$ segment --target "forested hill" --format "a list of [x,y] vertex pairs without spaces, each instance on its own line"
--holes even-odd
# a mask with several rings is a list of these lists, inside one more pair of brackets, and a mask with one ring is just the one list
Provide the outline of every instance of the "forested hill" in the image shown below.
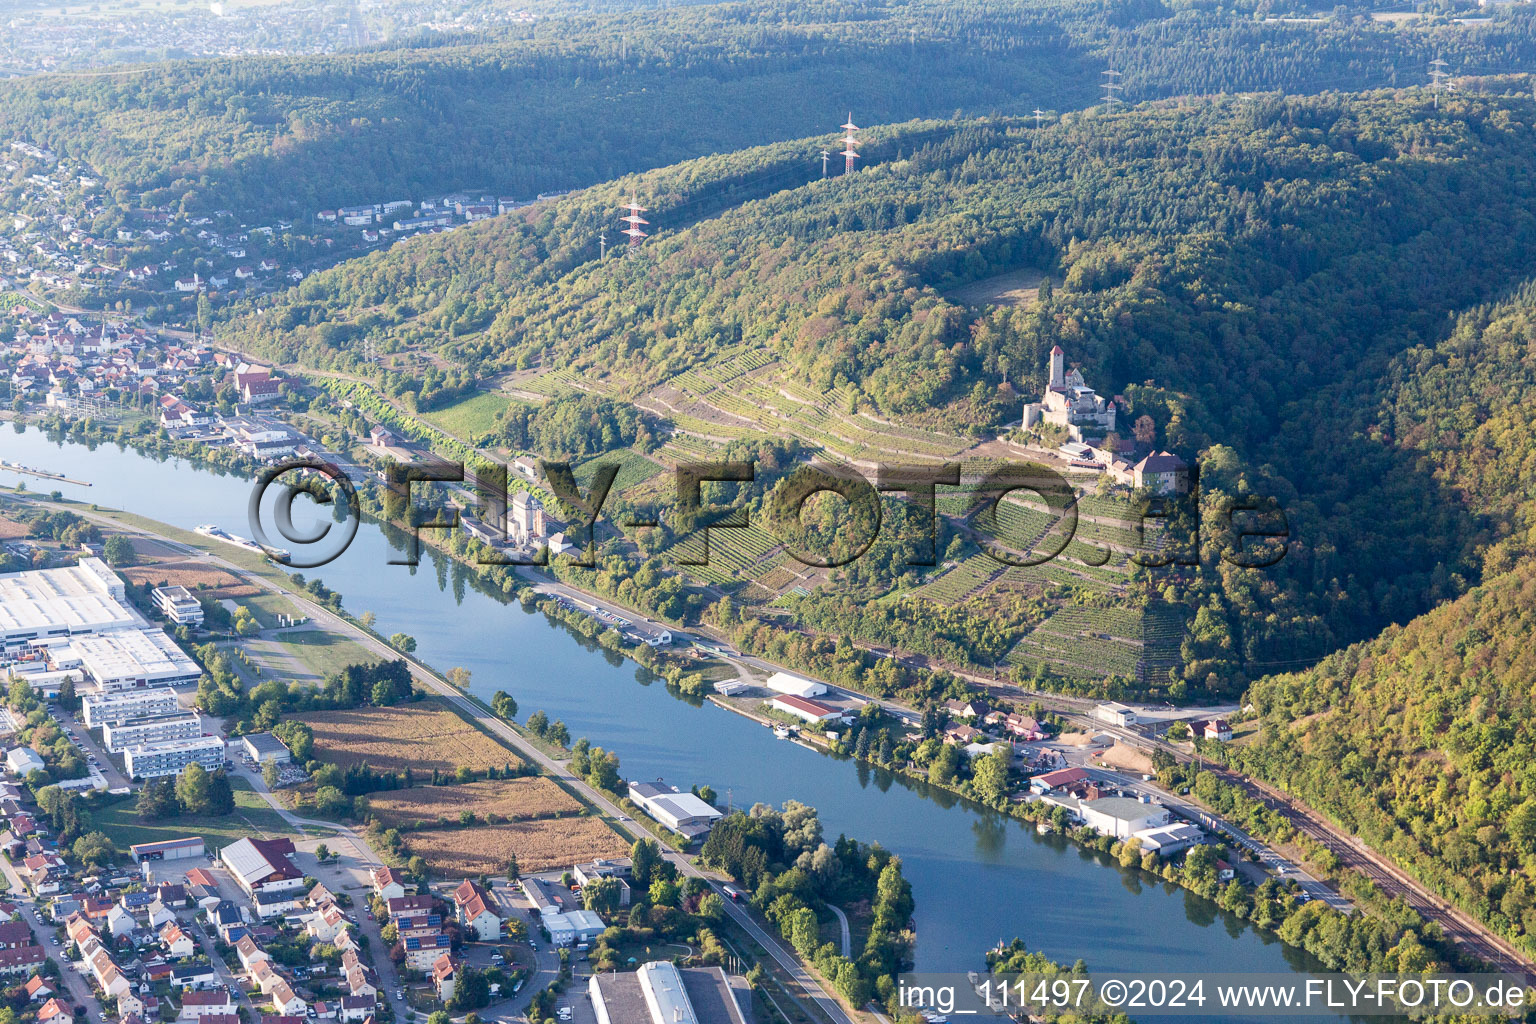
[[1065,56],[1074,50],[1044,12],[958,9],[942,35],[913,34],[907,4],[869,5],[810,0],[784,18],[776,4],[748,3],[540,21],[520,37],[494,43],[385,49],[333,56],[168,63],[123,75],[38,77],[0,84],[0,129],[85,159],[105,176],[125,205],[169,203],[193,210],[231,209],[243,214],[301,214],[349,203],[413,199],[464,188],[520,197],[586,185],[706,153],[825,131],[829,143],[850,109],[869,124],[970,110],[1082,105],[1094,95],[1099,68]]
[[1266,679],[1254,685],[1248,695],[1265,717],[1262,739],[1230,752],[1233,760],[1259,777],[1281,784],[1417,875],[1430,886],[1519,943],[1528,956],[1536,954],[1536,689],[1536,563],[1527,562],[1404,627],[1330,657],[1309,672]]
[[[673,375],[744,349],[780,358],[794,377],[874,410],[958,429],[1000,425],[1018,414],[1010,395],[1036,393],[1048,349],[1059,342],[1104,391],[1124,391],[1136,416],[1151,415],[1164,441],[1190,457],[1211,447],[1208,478],[1215,489],[1266,491],[1286,505],[1294,538],[1285,562],[1264,573],[1211,562],[1175,581],[1148,581],[1161,597],[1207,610],[1185,648],[1187,682],[1217,692],[1277,667],[1304,663],[1454,596],[1477,578],[1490,520],[1382,423],[1388,399],[1413,368],[1396,360],[1443,337],[1447,320],[1536,271],[1536,113],[1524,84],[1520,97],[1446,99],[1437,110],[1422,91],[1304,98],[1242,97],[1068,116],[1042,129],[1008,119],[904,126],[885,135],[887,158],[858,173],[788,187],[773,176],[795,144],[697,161],[615,183],[526,214],[410,243],[309,279],[283,304],[232,324],[235,341],[269,355],[376,376],[390,394],[429,407],[443,371],[412,376],[361,362],[357,339],[429,350],[469,379],[529,366],[575,371],[605,393],[635,400]],[[954,284],[1027,266],[1046,270],[1056,287],[1032,307],[975,311],[944,298]],[[656,232],[636,259],[596,261],[603,209],[633,191],[643,199]]]
[[1424,82],[1430,60],[1444,55],[1455,73],[1482,75],[1536,67],[1536,17],[1503,10],[1489,25],[1461,26],[1442,16],[1392,25],[1350,11],[1301,23],[1265,19],[1268,4],[1209,5],[1138,0],[1112,6],[1076,0],[884,0],[874,3],[804,0],[788,5],[747,0],[669,10],[562,17],[476,44],[411,45],[319,57],[170,62],[119,74],[36,77],[0,83],[0,130],[84,159],[103,174],[121,206],[169,204],[192,211],[230,208],[244,217],[294,216],[350,203],[386,201],[466,188],[518,196],[581,186],[707,153],[830,131],[850,108],[861,125],[952,114],[1076,110],[1095,100],[1105,67],[1118,67],[1128,100],[1220,91],[1353,89]]
[[1536,460],[1536,284],[1526,283],[1503,300],[1465,312],[1445,337],[1400,353],[1383,370],[1388,385],[1376,409],[1371,438],[1417,456],[1421,472],[1483,527],[1476,546],[1486,582],[1466,595],[1373,640],[1335,654],[1308,671],[1260,679],[1247,693],[1263,719],[1257,741],[1232,748],[1233,760],[1259,776],[1286,786],[1459,904],[1536,954],[1536,639]]

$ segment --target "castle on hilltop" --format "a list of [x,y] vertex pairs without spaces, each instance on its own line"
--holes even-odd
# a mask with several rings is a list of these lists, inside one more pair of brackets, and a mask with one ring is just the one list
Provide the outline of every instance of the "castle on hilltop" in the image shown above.
[[1065,371],[1064,350],[1058,345],[1051,350],[1048,363],[1049,375],[1047,387],[1040,401],[1024,405],[1023,428],[1028,429],[1041,422],[1065,427],[1073,441],[1083,441],[1084,427],[1096,434],[1110,433],[1115,429],[1116,413],[1115,404],[1087,386],[1080,371],[1075,367],[1069,373]]

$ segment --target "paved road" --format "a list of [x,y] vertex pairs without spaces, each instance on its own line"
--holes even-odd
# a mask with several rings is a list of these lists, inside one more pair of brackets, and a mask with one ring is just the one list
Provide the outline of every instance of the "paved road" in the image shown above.
[[828,903],[829,908],[838,920],[841,934],[841,952],[844,957],[851,957],[851,936],[848,918],[843,910],[834,904]]
[[[1401,895],[1423,915],[1439,924],[1451,938],[1501,970],[1523,974],[1536,983],[1536,966],[1499,936],[1439,898],[1374,851],[1366,850],[1321,815],[1292,801],[1274,805],[1301,831],[1315,838],[1348,865],[1359,868],[1387,892]],[[951,671],[995,694],[1035,701],[1050,710],[1142,749],[1162,749],[1184,763],[1192,759],[1183,751],[1135,732],[1101,723],[1090,717],[1095,701],[1032,690],[952,667]],[[77,514],[127,531],[155,537],[194,556],[207,560],[274,593],[283,593],[311,608],[314,619],[360,639],[366,647],[388,657],[400,657],[399,653],[374,640],[303,596],[289,593],[217,556],[70,506]],[[428,688],[449,698],[520,750],[527,750],[536,764],[548,761],[518,736],[410,658],[414,676]],[[542,592],[556,593],[576,601],[605,608],[632,620],[644,621],[646,616],[568,587],[534,577],[528,581]],[[1256,795],[1285,796],[1212,766],[1224,779]],[[804,974],[794,957],[772,937],[765,946],[780,963],[785,956]],[[882,700],[880,705],[910,723],[915,711]],[[741,659],[770,673],[781,668],[756,658]],[[818,985],[817,1002],[838,1006]],[[925,664],[924,659],[895,655],[903,664]],[[848,1019],[839,1006],[833,1021],[842,1024]],[[583,780],[572,780],[577,789],[592,792]],[[625,829],[638,836],[644,832],[625,823]],[[594,801],[608,809],[613,805],[601,797]],[[35,495],[21,500],[38,501]]]
[[53,943],[56,926],[43,921],[23,882],[9,861],[0,856],[0,867],[8,883],[9,892],[32,931],[37,942],[45,947],[49,955],[59,963],[67,997],[73,1004],[86,1008],[88,1018],[98,1019],[103,1010],[102,1004],[96,999],[86,978],[73,968],[77,962],[64,959],[64,947]]
[[1234,824],[1211,814],[1194,803],[1131,774],[1096,767],[1088,763],[1086,751],[1075,758],[1068,748],[1068,764],[1078,764],[1096,778],[1136,795],[1144,795],[1166,807],[1178,816],[1197,823],[1207,830],[1224,835],[1239,847],[1255,855],[1264,866],[1283,881],[1294,881],[1312,899],[1321,900],[1333,908],[1347,913],[1353,910],[1353,904],[1316,877]]
[[[287,824],[301,834],[318,833],[332,852],[341,855],[339,860],[317,867],[318,877],[337,893],[336,885],[355,890],[361,887],[363,892],[353,901],[352,916],[368,941],[374,966],[379,978],[379,997],[394,1007],[397,1020],[405,1020],[404,1014],[409,1008],[405,1001],[395,997],[395,993],[404,989],[396,966],[388,955],[389,945],[382,940],[382,924],[371,916],[366,899],[371,889],[370,870],[384,865],[369,843],[353,828],[330,821],[299,816],[283,805],[267,786],[260,773],[242,767],[237,770]],[[351,885],[341,884],[350,873]],[[352,848],[349,857],[343,846]]]
[[[524,739],[518,732],[438,677],[413,658],[404,655],[416,682],[476,720],[480,725],[609,816],[620,830],[634,839],[651,838],[650,833],[627,817],[611,800]],[[726,912],[756,940],[836,1024],[854,1024],[839,1002],[822,988],[787,947],[776,937],[764,930],[735,902],[725,897]],[[201,549],[165,540],[193,556],[203,558],[260,587],[304,604],[315,621],[349,637],[380,658],[401,659],[401,653],[360,630],[334,613],[302,596],[285,591],[268,581]],[[682,854],[663,846],[663,855],[674,863],[682,875],[702,878],[719,892],[722,880],[704,873]],[[338,830],[334,823],[297,818],[283,808],[277,808],[291,824],[323,827]]]

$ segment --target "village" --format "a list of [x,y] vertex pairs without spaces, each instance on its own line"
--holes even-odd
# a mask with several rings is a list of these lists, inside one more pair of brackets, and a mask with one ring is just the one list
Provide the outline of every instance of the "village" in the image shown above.
[[[195,704],[200,668],[165,630],[203,631],[203,604],[181,585],[151,589],[153,623],[119,576],[88,552],[73,565],[0,574],[0,661],[10,681],[0,731],[33,739],[6,751],[0,793],[0,865],[10,886],[0,932],[0,974],[25,978],[25,995],[39,1024],[87,1020],[200,1024],[406,1021],[443,1012],[513,1015],[554,983],[580,985],[549,1017],[578,1024],[674,1024],[678,1018],[749,1024],[744,984],[715,964],[629,961],[637,969],[622,978],[595,975],[589,956],[601,941],[619,942],[610,915],[628,912],[634,880],[625,846],[604,828],[601,835],[551,819],[547,846],[523,848],[523,869],[511,853],[502,879],[483,871],[432,873],[415,857],[406,868],[384,863],[371,838],[332,823],[302,819],[284,808],[273,792],[307,780],[317,761],[304,767],[289,746],[301,741],[288,729],[224,736],[220,719]],[[213,841],[192,825],[175,834],[191,810],[185,789],[198,786],[266,797],[272,804],[259,819],[241,803]],[[60,819],[137,795],[139,824],[100,810],[97,815],[126,823],[122,831],[88,833],[69,842]],[[143,832],[148,799],[155,794],[189,806],[153,830],[164,837],[117,847],[112,837]],[[539,800],[565,811],[571,801],[543,779],[526,778]],[[478,737],[467,748],[485,761],[518,756]],[[646,999],[634,984],[670,994],[660,1005]],[[95,794],[110,803],[77,803],[61,794]],[[241,835],[240,820],[268,823]]]
[[0,288],[35,288],[42,296],[99,310],[105,305],[122,313],[135,309],[149,318],[178,323],[192,321],[200,295],[222,301],[290,287],[317,270],[402,239],[475,223],[562,193],[525,198],[461,191],[414,200],[402,197],[315,211],[305,217],[254,224],[242,223],[233,211],[187,212],[165,204],[124,208],[116,204],[102,185],[102,176],[81,160],[60,156],[25,139],[13,139],[0,156],[0,169],[10,176],[10,186],[0,186],[10,218],[0,226]]

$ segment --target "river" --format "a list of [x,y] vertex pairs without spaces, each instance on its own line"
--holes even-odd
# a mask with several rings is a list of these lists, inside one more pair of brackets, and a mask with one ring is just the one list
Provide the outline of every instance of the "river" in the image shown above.
[[[472,671],[472,690],[483,699],[502,688],[516,697],[523,717],[540,708],[568,725],[571,734],[617,752],[626,777],[708,784],[738,807],[797,799],[818,807],[828,840],[840,834],[880,843],[900,856],[916,900],[917,968],[926,972],[979,969],[983,950],[1013,937],[1067,965],[1080,957],[1094,969],[1159,972],[1207,970],[1280,973],[1319,969],[1314,960],[1191,893],[1110,864],[1058,837],[1038,837],[1033,828],[906,779],[779,740],[759,724],[708,703],[698,705],[676,698],[634,664],[584,645],[545,618],[481,594],[448,562],[426,557],[416,569],[386,564],[395,553],[379,528],[364,523],[350,549],[333,563],[308,572],[339,592],[350,612],[372,611],[384,636],[399,630],[418,638],[418,655],[441,670],[460,665]],[[0,424],[0,457],[93,483],[89,488],[25,477],[28,488],[135,512],[184,529],[210,522],[247,537],[249,482],[180,460],[159,461],[116,446],[53,442],[37,428]],[[0,471],[0,483],[15,484],[17,474]]]

